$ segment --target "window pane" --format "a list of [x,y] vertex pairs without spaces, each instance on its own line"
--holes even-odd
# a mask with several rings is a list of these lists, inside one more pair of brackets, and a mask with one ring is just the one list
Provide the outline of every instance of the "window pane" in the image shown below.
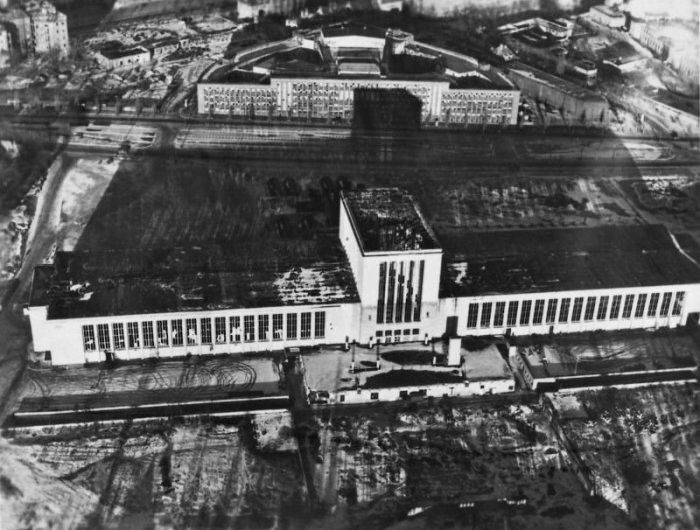
[[83,333],[83,339],[84,347],[85,351],[96,351],[95,335],[94,326],[90,325],[85,325],[82,327]]
[[583,304],[583,297],[576,297],[574,301],[571,318],[571,322],[579,322],[581,319]]
[[202,344],[212,344],[212,337],[211,318],[200,318],[200,326],[201,340]]
[[477,324],[478,316],[478,309],[479,305],[476,303],[470,303],[468,307],[467,324],[467,328],[475,328]]
[[184,343],[184,338],[183,325],[182,320],[171,320],[171,328],[172,346],[182,346]]
[[98,324],[97,329],[99,350],[111,350],[111,343],[108,324]]
[[609,296],[601,296],[600,298],[599,305],[597,313],[597,320],[605,320],[607,316],[607,310],[608,306]]
[[305,312],[301,314],[301,332],[300,339],[309,339],[311,336],[311,312]]
[[610,314],[610,319],[616,319],[619,317],[620,309],[621,305],[622,295],[616,295],[612,297],[612,302]]
[[533,318],[533,324],[541,324],[543,319],[544,312],[544,308],[545,300],[535,300],[535,306]]
[[199,336],[197,332],[197,319],[186,319],[187,345],[196,345],[198,342]]
[[128,342],[128,348],[140,348],[140,341],[138,323],[136,322],[127,322]]
[[120,350],[125,348],[125,344],[124,325],[121,323],[114,323],[112,327],[114,340],[115,349]]
[[660,294],[658,293],[651,294],[648,308],[647,312],[647,316],[652,317],[656,316],[656,311],[657,311]]
[[623,310],[623,318],[630,318],[632,312],[634,300],[634,295],[627,295],[625,298]]
[[569,318],[569,313],[571,298],[565,298],[561,300],[561,304],[559,313],[559,317],[558,321],[561,323],[567,323]]
[[226,342],[226,321],[225,317],[216,317],[214,323],[215,321],[215,339],[217,344],[221,344]]
[[157,333],[157,343],[159,347],[165,347],[169,346],[168,333],[168,324],[166,320],[160,320],[162,321],[157,321],[157,325],[156,329]]
[[664,293],[662,301],[662,303],[660,311],[660,316],[668,316],[671,301],[672,293]]
[[532,302],[531,300],[526,300],[522,302],[520,320],[520,325],[528,325],[530,320],[530,314],[531,310]]
[[497,302],[495,306],[494,323],[494,327],[499,327],[503,326],[504,321],[505,307],[505,302]]
[[274,314],[272,322],[272,336],[273,340],[281,340],[284,338],[283,333],[283,314]]
[[287,313],[287,339],[297,339],[297,313]]
[[595,309],[596,297],[587,297],[584,316],[584,321],[589,321],[593,320]]
[[153,327],[153,323],[149,321],[145,321],[147,322],[142,322],[143,340],[144,347],[148,348],[152,348],[155,346],[154,339]]
[[271,337],[269,327],[269,315],[258,315],[258,341],[267,341],[271,340]]
[[244,318],[244,339],[246,342],[250,342],[254,341],[255,337],[255,327],[254,316],[250,315],[246,315]]
[[546,324],[550,324],[555,322],[558,300],[554,299],[549,299],[547,305]]
[[677,292],[676,294],[672,315],[676,316],[680,315],[682,311],[684,299],[684,292]]
[[230,340],[235,343],[240,342],[243,335],[243,330],[241,327],[241,320],[240,316],[235,316],[233,317],[229,317],[230,335]]
[[647,294],[640,294],[638,297],[635,312],[635,318],[639,318],[644,316],[644,312],[646,304]]
[[320,311],[315,313],[314,332],[314,338],[325,338],[325,311]]
[[491,302],[482,304],[481,323],[481,327],[490,327],[491,316],[492,306]]
[[384,323],[384,318],[386,282],[386,278],[387,266],[386,262],[382,262],[379,266],[379,279],[378,292],[377,315],[376,319],[377,323]]
[[508,326],[515,326],[517,322],[517,315],[518,311],[519,303],[518,301],[511,301],[508,306],[508,310],[507,323]]

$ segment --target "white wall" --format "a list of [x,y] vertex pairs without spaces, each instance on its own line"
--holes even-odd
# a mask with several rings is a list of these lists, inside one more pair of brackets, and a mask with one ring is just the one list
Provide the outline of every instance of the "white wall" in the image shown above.
[[[97,324],[108,324],[114,349],[113,323],[123,323],[126,336],[128,322],[138,322],[142,345],[143,341],[141,322],[153,322],[154,335],[158,335],[156,321],[195,318],[199,331],[201,318],[211,318],[213,344],[132,348],[115,351],[118,359],[137,359],[157,356],[162,357],[184,356],[188,353],[198,355],[281,350],[286,347],[306,346],[343,343],[348,336],[352,340],[356,322],[356,304],[335,304],[331,305],[295,306],[272,308],[258,308],[212,311],[200,311],[62,319],[46,320],[46,307],[29,307],[28,312],[31,324],[35,352],[51,351],[53,365],[79,364],[104,361],[106,355],[98,347],[93,351],[85,351],[82,334],[84,325],[94,325],[97,339]],[[297,313],[297,339],[272,340],[270,332],[270,340],[257,341],[257,315],[268,315],[269,320],[268,329],[272,329],[272,314],[283,314],[283,337],[286,337],[287,313]],[[256,330],[255,341],[230,343],[229,317],[238,316],[243,329],[245,315],[254,315]],[[227,343],[216,344],[216,332],[213,320],[217,317],[225,317],[227,325]],[[314,338],[314,313],[318,311],[324,311],[326,321],[325,338]],[[309,339],[300,339],[301,312],[312,312],[312,333]]]
[[[514,379],[490,379],[488,380],[474,380],[457,383],[389,388],[347,390],[331,393],[331,402],[340,404],[365,403],[376,401],[397,401],[403,399],[400,392],[404,391],[409,393],[425,391],[424,397],[441,398],[445,396],[474,396],[510,392],[514,391]],[[376,399],[371,398],[376,393]]]
[[[688,313],[700,311],[700,284],[653,287],[642,287],[618,289],[602,289],[540,293],[490,295],[454,298],[445,298],[440,300],[439,317],[434,323],[433,335],[438,336],[444,333],[445,320],[452,316],[458,317],[458,334],[463,336],[470,335],[504,335],[509,328],[513,335],[544,334],[549,333],[551,325],[554,333],[643,328],[672,327],[685,324]],[[597,314],[601,295],[609,296],[607,315],[610,315],[613,295],[623,295],[620,316],[624,307],[624,297],[630,294],[634,295],[647,294],[647,299],[643,318],[634,318],[634,312],[636,308],[637,296],[635,299],[631,318],[624,318],[597,320]],[[665,292],[673,293],[669,314],[672,313],[676,292],[685,292],[685,301],[680,315],[663,317],[647,315],[651,294],[660,293],[656,314],[659,314]],[[506,302],[506,313],[503,326],[481,327],[481,311],[483,302],[492,302],[491,324],[496,302]],[[542,325],[519,325],[522,308],[522,301],[528,300],[532,301],[530,323],[534,312],[535,300],[545,299],[544,319]],[[573,309],[573,298],[584,297],[584,313],[586,300],[590,296],[597,297],[593,320],[589,321],[570,322]],[[545,324],[547,301],[552,298],[558,299],[556,321],[552,324]],[[516,326],[507,326],[507,308],[510,301],[519,301]],[[468,306],[473,303],[479,304],[479,311],[476,328],[467,328]],[[571,298],[568,323],[558,323],[562,298]]]

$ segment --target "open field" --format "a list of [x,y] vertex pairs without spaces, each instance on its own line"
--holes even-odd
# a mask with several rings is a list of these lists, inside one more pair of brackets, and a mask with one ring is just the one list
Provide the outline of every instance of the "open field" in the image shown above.
[[583,461],[591,468],[599,494],[629,514],[632,522],[640,528],[679,529],[697,528],[700,523],[698,504],[700,496],[700,473],[697,456],[700,443],[700,403],[697,385],[665,385],[634,389],[611,389],[576,393],[584,417],[561,420],[564,434],[576,446]]
[[13,501],[15,510],[34,528],[46,523],[45,512],[58,513],[71,506],[66,519],[56,521],[56,528],[72,528],[79,526],[94,528],[209,528],[214,527],[271,528],[299,514],[302,492],[298,461],[284,446],[290,434],[283,418],[276,422],[267,417],[264,429],[266,451],[258,449],[257,437],[263,432],[254,426],[254,420],[231,425],[202,422],[176,423],[161,422],[100,428],[46,429],[40,434],[15,439],[10,447],[29,465],[45,471],[37,478],[57,484],[55,494],[42,499],[41,511],[22,501],[22,496],[30,484],[17,475],[16,466],[1,470],[4,478],[21,492]]

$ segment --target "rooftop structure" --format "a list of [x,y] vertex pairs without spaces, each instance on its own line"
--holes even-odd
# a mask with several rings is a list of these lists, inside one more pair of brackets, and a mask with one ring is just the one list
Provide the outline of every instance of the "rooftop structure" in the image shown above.
[[403,190],[396,188],[376,188],[371,190],[351,192],[343,195],[343,199],[351,215],[351,219],[364,252],[378,252],[435,249],[440,248],[431,229],[425,220],[413,198]]

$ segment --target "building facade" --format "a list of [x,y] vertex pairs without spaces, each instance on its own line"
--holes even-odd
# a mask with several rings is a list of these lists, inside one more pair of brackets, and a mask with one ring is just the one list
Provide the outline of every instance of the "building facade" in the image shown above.
[[46,0],[39,1],[33,1],[25,5],[25,9],[29,15],[31,23],[31,35],[29,47],[30,51],[38,54],[56,50],[62,54],[67,55],[69,48],[69,42],[66,15],[57,10],[51,3]]
[[251,84],[199,83],[197,87],[198,112],[228,115],[250,115],[252,109],[259,115],[267,116],[270,111],[275,116],[306,118],[351,120],[353,113],[354,90],[358,88],[387,89],[403,89],[422,101],[422,120],[427,122],[516,125],[519,99],[519,91],[514,89],[452,89],[448,81],[397,80],[392,79],[272,77],[269,85]]
[[[442,245],[411,196],[394,187],[345,193],[341,196],[338,235],[351,271],[357,298],[317,299],[313,304],[300,298],[295,305],[201,309],[116,314],[106,310],[66,314],[56,310],[55,304],[66,302],[50,298],[61,288],[78,308],[83,300],[104,295],[92,290],[80,295],[80,284],[62,278],[60,283],[50,278],[51,266],[36,267],[28,313],[35,351],[44,353],[56,365],[98,362],[113,358],[125,359],[271,351],[285,348],[357,342],[362,345],[431,340],[438,337],[549,334],[602,330],[647,329],[684,325],[689,320],[697,321],[700,310],[700,266],[684,253],[663,226],[559,229],[552,233],[479,234],[477,239]],[[481,241],[487,246],[478,252],[476,242]],[[460,248],[471,258],[456,256]]]

